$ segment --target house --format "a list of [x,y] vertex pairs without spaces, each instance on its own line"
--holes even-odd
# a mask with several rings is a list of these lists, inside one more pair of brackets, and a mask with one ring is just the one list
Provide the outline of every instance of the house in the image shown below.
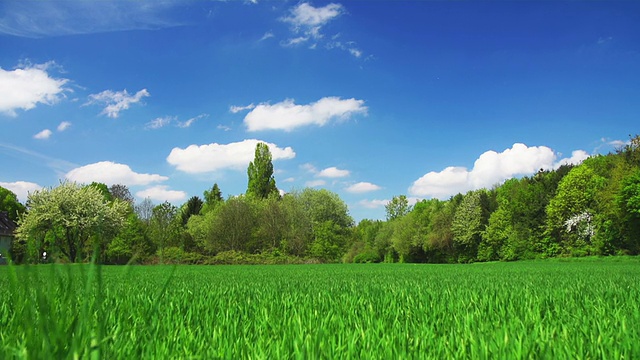
[[0,213],[0,265],[6,264],[6,260],[11,247],[12,242],[14,238],[14,231],[17,225],[8,217],[8,213],[5,211],[0,212]]

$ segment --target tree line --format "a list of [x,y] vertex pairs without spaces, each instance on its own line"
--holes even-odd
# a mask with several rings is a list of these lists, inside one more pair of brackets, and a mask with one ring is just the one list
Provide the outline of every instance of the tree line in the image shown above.
[[354,240],[344,257],[344,261],[367,262],[389,261],[414,262],[445,262],[502,261],[563,256],[614,255],[624,254],[635,255],[640,254],[640,137],[636,136],[614,153],[590,157],[578,166],[565,165],[551,171],[541,170],[533,176],[511,179],[491,189],[482,189],[456,195],[445,201],[434,199],[420,201],[411,207],[405,195],[395,197],[386,205],[387,221],[362,221],[354,228]]
[[634,254],[640,253],[640,137],[636,136],[614,153],[590,157],[578,166],[565,165],[555,170],[541,170],[533,176],[511,179],[491,189],[476,190],[454,196],[447,200],[429,199],[410,205],[406,195],[395,196],[386,206],[387,220],[362,220],[356,226],[343,199],[331,191],[307,188],[281,195],[274,179],[271,154],[266,144],[257,144],[254,159],[247,168],[248,182],[246,194],[224,198],[218,184],[204,191],[202,198],[194,196],[179,207],[166,202],[156,205],[147,198],[137,204],[126,186],[95,183],[86,185],[69,182],[30,193],[25,205],[20,204],[14,194],[0,187],[0,210],[6,211],[19,224],[11,254],[16,263],[43,261],[42,252],[47,252],[47,261],[80,262],[93,260],[110,264],[141,263],[186,263],[209,264],[253,263],[356,262],[463,262],[528,259],[541,257]]

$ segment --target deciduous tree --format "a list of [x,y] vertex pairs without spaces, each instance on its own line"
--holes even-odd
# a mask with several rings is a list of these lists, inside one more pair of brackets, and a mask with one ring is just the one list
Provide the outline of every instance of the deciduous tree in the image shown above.
[[15,222],[18,221],[19,215],[25,212],[25,206],[20,203],[15,193],[5,188],[0,187],[0,211],[7,211],[9,218]]
[[63,182],[57,187],[38,190],[30,194],[27,201],[28,212],[20,219],[17,234],[19,238],[31,243],[35,249],[45,247],[50,250],[59,251],[72,263],[83,258],[86,242],[92,237],[97,237],[102,242],[104,238],[116,233],[124,224],[128,208],[127,204],[121,201],[107,202],[102,192],[94,186],[84,186],[69,182]]
[[273,173],[272,155],[271,154],[268,146],[264,143],[258,143],[256,146],[254,160],[249,165],[247,170],[248,176],[248,183],[247,194],[252,195],[258,198],[263,199],[268,197],[272,194],[278,194],[278,191]]

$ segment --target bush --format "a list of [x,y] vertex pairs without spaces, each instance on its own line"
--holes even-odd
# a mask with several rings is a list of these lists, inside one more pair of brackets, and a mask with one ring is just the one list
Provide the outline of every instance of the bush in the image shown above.
[[380,257],[377,252],[373,251],[366,251],[355,256],[353,260],[354,263],[377,263],[381,261]]
[[[173,264],[200,264],[204,263],[204,259],[203,255],[196,253],[186,252],[182,249],[178,247],[168,247],[163,250],[162,255],[164,263]],[[160,252],[157,253],[160,255]]]

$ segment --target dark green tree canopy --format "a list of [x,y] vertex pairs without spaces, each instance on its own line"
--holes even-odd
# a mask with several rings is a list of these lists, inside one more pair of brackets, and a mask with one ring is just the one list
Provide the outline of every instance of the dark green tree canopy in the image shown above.
[[18,200],[16,194],[6,188],[0,187],[0,211],[7,211],[9,218],[15,222],[17,222],[19,215],[25,211],[25,207]]
[[206,204],[210,205],[223,201],[222,193],[217,183],[214,183],[214,184],[211,190],[205,190],[204,193],[204,200]]
[[259,143],[256,145],[254,161],[249,164],[247,172],[248,174],[248,182],[247,195],[252,195],[256,197],[264,199],[273,194],[278,194],[278,190],[276,186],[275,178],[273,176],[273,171],[272,156],[268,147],[265,143]]
[[203,202],[198,196],[193,196],[182,206],[181,210],[181,214],[180,214],[183,226],[186,225],[190,217],[199,214],[203,206]]

